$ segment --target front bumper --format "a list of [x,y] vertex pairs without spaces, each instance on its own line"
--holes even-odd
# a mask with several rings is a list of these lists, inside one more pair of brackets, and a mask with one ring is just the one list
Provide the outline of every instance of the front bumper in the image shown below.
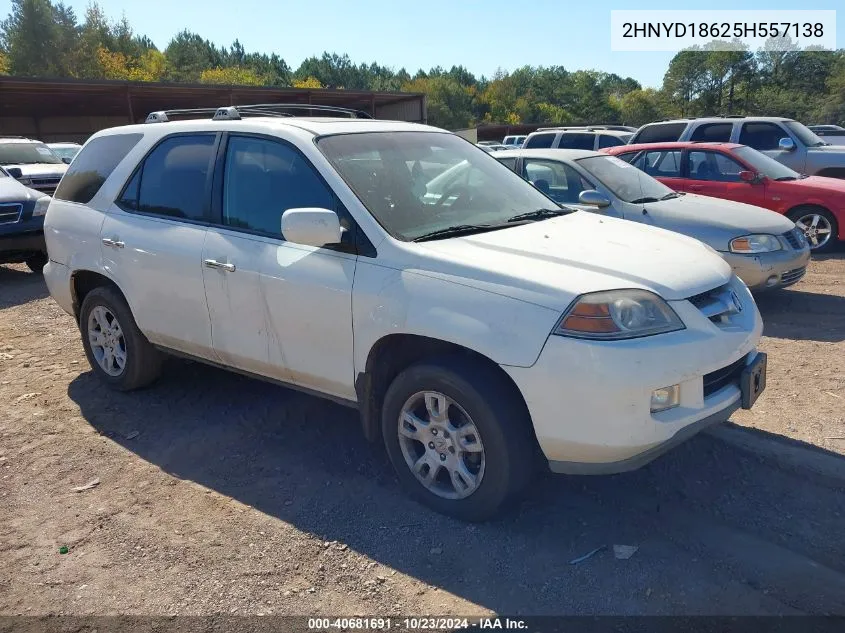
[[786,287],[798,282],[804,275],[810,259],[810,249],[806,247],[800,250],[788,249],[753,255],[746,255],[724,252],[720,253],[732,268],[735,274],[743,280],[750,290],[756,291]]
[[[748,289],[734,279],[730,284],[743,306],[743,310],[717,325],[687,300],[669,302],[687,327],[682,331],[624,341],[589,341],[551,335],[534,366],[527,368],[503,366],[522,393],[529,410],[538,442],[553,471],[577,474],[592,474],[620,472],[639,467],[706,426],[726,420],[742,404],[739,384],[730,382],[705,395],[704,378],[736,362],[751,363],[756,355],[755,347],[762,333],[762,321]],[[676,384],[680,385],[680,406],[661,412],[650,412],[651,391]]]
[[8,233],[0,234],[0,263],[10,263],[23,261],[30,256],[34,254],[47,252],[46,247],[43,230],[16,233]]

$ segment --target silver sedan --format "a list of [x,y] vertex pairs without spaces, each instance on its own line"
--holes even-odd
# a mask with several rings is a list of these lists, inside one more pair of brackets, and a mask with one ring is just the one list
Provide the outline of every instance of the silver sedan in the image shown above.
[[491,155],[527,179],[557,203],[660,227],[696,238],[717,250],[750,289],[755,291],[784,287],[796,283],[804,276],[810,257],[810,250],[803,233],[792,221],[775,212],[751,205],[709,197],[675,192],[650,176],[615,157],[591,151],[550,149],[546,150],[514,150],[495,152]]

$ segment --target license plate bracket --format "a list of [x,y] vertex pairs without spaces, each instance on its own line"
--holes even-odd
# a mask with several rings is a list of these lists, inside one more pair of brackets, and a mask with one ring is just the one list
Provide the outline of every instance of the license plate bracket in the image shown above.
[[767,355],[764,353],[758,353],[753,362],[742,371],[740,382],[742,406],[743,409],[750,409],[765,389],[766,385],[767,363]]

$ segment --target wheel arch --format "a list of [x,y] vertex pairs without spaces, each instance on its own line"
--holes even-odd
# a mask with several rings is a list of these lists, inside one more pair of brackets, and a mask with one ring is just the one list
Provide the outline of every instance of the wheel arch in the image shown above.
[[108,287],[113,289],[118,292],[123,299],[131,307],[125,294],[114,280],[100,272],[86,269],[80,269],[74,271],[71,275],[70,282],[74,316],[77,322],[79,321],[81,307],[86,295],[95,288],[100,287]]
[[[355,384],[364,435],[371,443],[381,439],[380,426],[381,410],[383,399],[389,385],[398,374],[409,366],[425,360],[448,357],[459,357],[481,364],[495,372],[512,391],[520,406],[524,407],[529,420],[530,413],[521,392],[510,376],[494,361],[487,356],[470,348],[454,343],[417,334],[403,333],[391,333],[380,338],[371,348],[368,354],[364,370],[357,375]],[[531,430],[533,438],[533,423]]]

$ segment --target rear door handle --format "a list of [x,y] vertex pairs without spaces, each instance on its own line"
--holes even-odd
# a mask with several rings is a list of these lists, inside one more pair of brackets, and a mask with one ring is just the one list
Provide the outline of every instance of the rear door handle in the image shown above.
[[125,243],[121,241],[108,238],[103,238],[102,243],[107,246],[114,248],[125,248]]
[[215,260],[209,259],[205,259],[203,263],[206,267],[223,270],[229,272],[233,272],[236,270],[236,266],[231,263],[220,262]]

